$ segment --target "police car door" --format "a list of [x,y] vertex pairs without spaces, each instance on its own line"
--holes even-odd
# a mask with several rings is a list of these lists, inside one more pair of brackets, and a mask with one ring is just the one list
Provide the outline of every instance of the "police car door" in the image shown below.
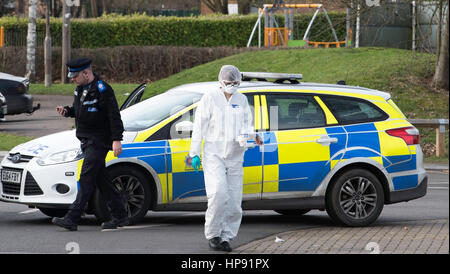
[[[245,150],[243,167],[244,171],[243,186],[243,200],[250,200],[261,199],[262,183],[262,177],[263,173],[262,166],[262,149],[255,144],[254,140],[249,140],[248,144],[246,152]],[[261,131],[262,124],[263,120],[261,109],[260,99],[260,95],[252,93],[244,93],[247,97],[250,108],[252,112],[254,127],[257,132]]]
[[263,161],[264,165],[262,198],[280,198],[309,197],[330,171],[340,160],[339,153],[345,146],[347,136],[344,130],[339,126],[330,112],[323,109],[321,99],[313,94],[293,93],[270,93],[262,97],[262,106],[266,108],[269,114],[269,131],[264,134],[264,152]]
[[120,108],[120,111],[125,109],[135,104],[140,102],[142,98],[142,96],[146,88],[146,83],[142,83],[144,84],[139,85],[127,98]]
[[[196,105],[175,120],[170,128],[169,146],[167,151],[168,173],[168,182],[169,196],[168,201],[171,203],[188,203],[207,202],[202,166],[197,173],[191,166],[187,166],[185,161],[190,149],[191,139],[189,134],[183,133],[177,131],[177,125],[193,123],[195,118]],[[254,146],[254,141],[249,141],[249,145],[244,156],[244,165],[243,200],[261,199],[262,179],[262,154],[258,146]],[[252,112],[256,115],[255,124],[257,130],[260,126],[256,126],[260,120],[259,95],[246,94]]]

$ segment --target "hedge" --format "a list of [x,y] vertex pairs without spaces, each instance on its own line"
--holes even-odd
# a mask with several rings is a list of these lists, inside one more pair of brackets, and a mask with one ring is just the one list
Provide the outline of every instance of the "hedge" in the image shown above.
[[[253,48],[217,47],[213,48],[158,46],[121,46],[115,47],[88,49],[72,49],[71,54],[72,58],[84,56],[93,59],[93,69],[104,79],[109,82],[134,83],[155,81],[177,73],[185,69],[191,68],[211,61],[247,51],[254,51],[259,49]],[[26,47],[11,47],[0,48],[0,71],[15,75],[21,76],[25,75],[26,61]],[[60,81],[61,73],[61,47],[53,47],[52,52],[52,79],[56,82]],[[40,82],[44,81],[44,51],[42,47],[36,48],[36,82]]]
[[[222,46],[245,47],[257,19],[256,15],[240,16],[210,16],[188,17],[152,17],[143,15],[123,16],[114,15],[90,19],[71,19],[71,43],[73,48],[92,48],[122,46],[126,45],[147,46],[159,45],[164,46],[178,46],[211,47]],[[28,18],[2,17],[0,21],[0,25],[5,27],[7,45],[22,46],[26,45],[26,38],[28,22]],[[333,41],[329,26],[324,15],[320,13],[314,22],[310,35],[310,41]],[[294,33],[298,40],[302,37],[313,14],[297,14],[295,18]],[[329,15],[335,27],[339,40],[345,40],[345,14],[331,12]],[[51,18],[51,27],[52,45],[61,47],[61,38],[62,18]],[[42,44],[45,36],[45,19],[37,19],[38,46]],[[284,16],[278,15],[278,22],[284,22]],[[253,40],[252,45],[257,45],[257,35]]]

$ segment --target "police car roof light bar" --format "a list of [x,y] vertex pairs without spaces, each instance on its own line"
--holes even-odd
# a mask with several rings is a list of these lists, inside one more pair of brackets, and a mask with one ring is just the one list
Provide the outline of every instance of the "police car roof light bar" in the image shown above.
[[242,81],[250,81],[254,79],[261,81],[268,81],[266,80],[271,79],[275,80],[275,83],[282,83],[287,80],[288,81],[293,84],[299,84],[298,80],[302,80],[302,74],[298,74],[278,73],[256,72],[241,72],[242,77]]

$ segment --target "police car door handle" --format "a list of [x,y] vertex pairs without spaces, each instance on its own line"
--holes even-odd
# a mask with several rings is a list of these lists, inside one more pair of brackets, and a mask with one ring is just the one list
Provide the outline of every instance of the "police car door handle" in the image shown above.
[[336,138],[331,138],[327,136],[322,136],[322,137],[316,140],[316,142],[324,146],[328,146],[331,143],[337,143],[338,141],[338,139]]

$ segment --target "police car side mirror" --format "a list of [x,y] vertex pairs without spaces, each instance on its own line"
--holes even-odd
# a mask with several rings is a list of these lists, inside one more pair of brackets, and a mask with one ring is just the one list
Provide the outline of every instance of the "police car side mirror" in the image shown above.
[[177,123],[175,126],[175,128],[179,135],[180,134],[186,133],[190,134],[193,130],[193,123],[190,121],[184,121]]

